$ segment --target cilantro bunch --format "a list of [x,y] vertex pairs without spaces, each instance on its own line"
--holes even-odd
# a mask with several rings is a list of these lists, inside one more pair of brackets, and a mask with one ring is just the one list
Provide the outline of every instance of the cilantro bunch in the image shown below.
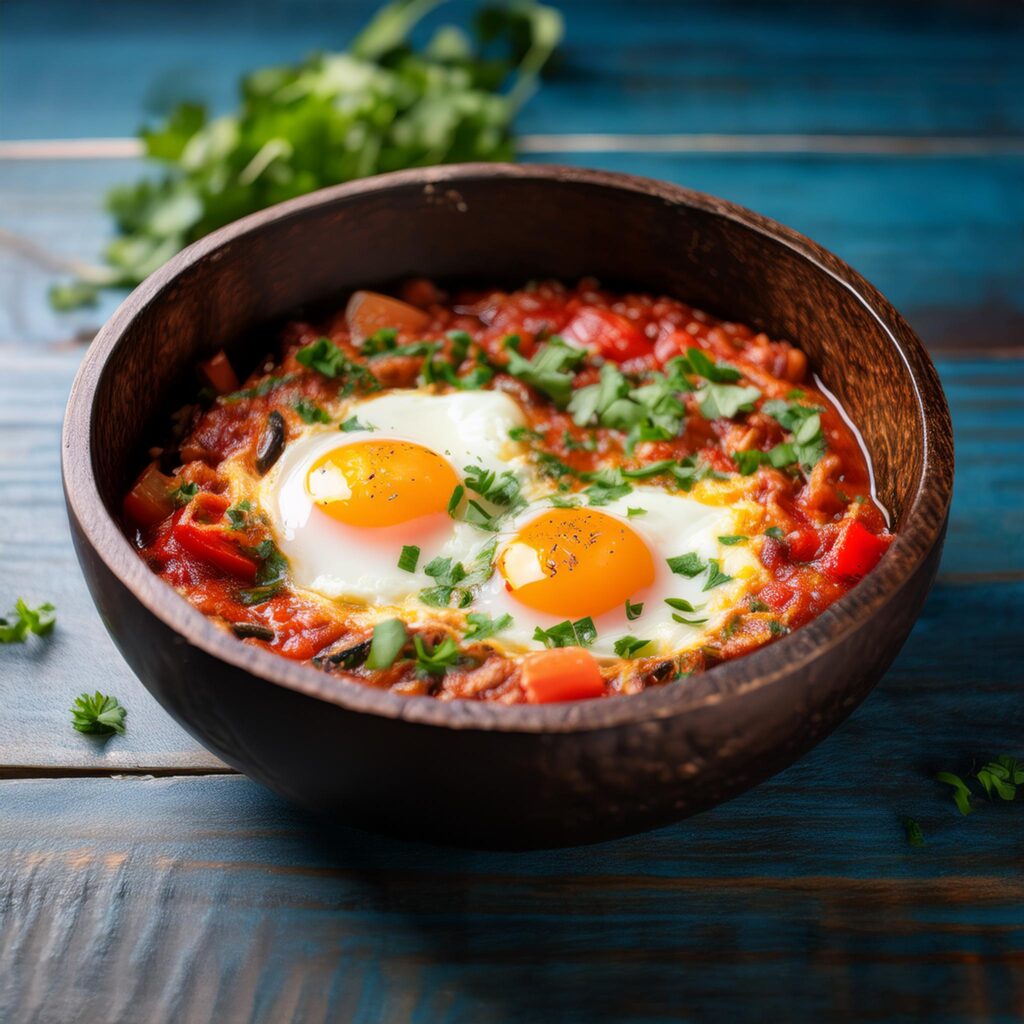
[[86,278],[53,288],[50,302],[61,310],[94,303],[102,287],[133,287],[185,246],[237,218],[322,187],[386,171],[462,161],[510,160],[514,155],[511,121],[535,89],[538,76],[561,39],[564,24],[558,10],[527,0],[480,10],[472,37],[457,26],[442,26],[421,51],[407,41],[412,27],[443,0],[398,0],[382,8],[345,51],[321,53],[294,66],[266,67],[247,75],[240,84],[240,107],[232,114],[212,118],[202,105],[179,105],[162,125],[141,131],[146,157],[161,164],[160,174],[113,190],[106,199],[118,232],[105,253],[106,266],[90,268]]

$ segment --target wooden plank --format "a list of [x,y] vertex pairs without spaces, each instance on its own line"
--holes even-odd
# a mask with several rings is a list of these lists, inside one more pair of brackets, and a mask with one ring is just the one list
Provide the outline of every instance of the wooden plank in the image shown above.
[[[697,0],[672,4],[643,0],[625,8],[615,0],[559,0],[568,26],[560,72],[521,116],[522,131],[553,133],[580,132],[844,133],[1007,136],[1024,131],[1024,72],[1019,57],[1024,41],[1024,14],[1018,5],[947,2],[921,6],[911,0],[825,4]],[[0,71],[0,88],[6,98],[0,132],[6,139],[130,135],[144,118],[182,98],[199,99],[222,111],[234,101],[239,75],[260,66],[296,60],[310,52],[344,45],[377,5],[375,0],[337,4],[322,0],[272,0],[256,5],[234,0],[205,4],[138,4],[115,0],[99,7],[60,0],[43,5],[11,0],[4,9],[5,56]],[[432,15],[427,28],[453,19],[464,24],[476,4],[461,0]]]
[[[217,770],[221,764],[171,723],[129,671],[107,637],[86,590],[70,542],[59,478],[59,432],[64,400],[81,350],[39,352],[22,348],[0,352],[0,428],[6,441],[0,457],[0,519],[5,525],[0,544],[0,594],[8,603],[21,593],[30,601],[52,600],[59,609],[59,626],[50,639],[0,649],[0,771],[73,769],[77,771]],[[1006,588],[973,581],[1024,580],[1024,489],[1014,456],[1024,434],[1024,360],[985,361],[969,360],[939,363],[953,407],[959,462],[953,516],[942,570],[944,585],[936,592],[919,627],[886,684],[914,687],[916,679],[926,680],[931,696],[911,711],[932,729],[948,718],[948,701],[957,687],[989,681],[999,700],[976,706],[975,720],[1005,720],[1004,700],[1024,655],[1024,634],[1016,627],[1019,581]],[[129,732],[102,745],[69,729],[67,708],[78,692],[98,688],[115,693],[130,709]],[[883,728],[893,711],[876,695],[870,720]],[[978,638],[974,645],[962,643],[964,635]]]
[[[742,1020],[765,1020],[1010,1021],[1024,1015],[1024,890],[1017,865],[1024,850],[1020,807],[983,806],[968,819],[960,818],[940,786],[918,772],[919,737],[913,720],[901,722],[902,754],[882,770],[866,753],[852,770],[822,752],[754,793],[680,826],[595,847],[516,855],[429,848],[321,826],[242,778],[0,781],[0,963],[0,1018],[20,1020],[227,1021],[472,1022]],[[917,850],[906,845],[898,817],[910,809],[928,822],[927,844]]]
[[[909,159],[842,155],[807,156],[578,154],[557,159],[663,178],[739,202],[786,223],[838,253],[877,285],[903,311],[933,351],[1012,348],[1024,346],[1024,293],[1018,284],[1024,261],[1024,156],[987,159],[933,157]],[[4,227],[63,257],[95,260],[109,235],[109,222],[100,209],[103,191],[113,183],[134,180],[140,165],[129,161],[0,162],[0,208],[6,210]],[[117,298],[106,297],[100,309],[61,316],[49,310],[44,296],[55,275],[0,247],[0,342],[59,342],[80,331],[88,336],[114,308]]]

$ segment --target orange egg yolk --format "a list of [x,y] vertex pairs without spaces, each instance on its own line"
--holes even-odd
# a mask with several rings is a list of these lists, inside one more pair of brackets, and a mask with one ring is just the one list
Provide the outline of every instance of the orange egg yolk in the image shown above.
[[550,509],[526,524],[500,554],[498,567],[512,596],[530,608],[564,618],[597,616],[621,605],[653,582],[655,571],[652,555],[645,543],[630,527],[615,517],[591,508]]
[[352,526],[366,528],[389,527],[446,512],[448,503],[459,480],[452,466],[437,453],[416,443],[393,440],[366,440],[340,446],[324,454],[309,469],[306,481],[307,491],[321,509],[334,519]]

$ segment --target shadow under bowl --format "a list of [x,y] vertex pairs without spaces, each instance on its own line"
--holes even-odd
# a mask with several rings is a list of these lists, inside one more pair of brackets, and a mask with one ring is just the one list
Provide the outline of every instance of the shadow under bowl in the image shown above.
[[[132,669],[177,721],[223,760],[287,797],[348,824],[441,843],[519,848],[597,841],[665,824],[732,797],[791,763],[841,722],[884,674],[914,625],[938,565],[952,488],[953,452],[949,414],[935,370],[914,333],[876,290],[837,258],[793,231],[733,204],[661,182],[596,171],[547,166],[465,165],[401,172],[323,190],[256,214],[211,234],[174,258],[130,295],[93,342],[71,392],[62,439],[65,493],[77,553],[103,620]],[[200,360],[226,346],[238,366],[253,366],[264,353],[265,326],[296,310],[355,289],[422,275],[438,280],[522,283],[530,278],[595,276],[607,285],[665,294],[797,343],[861,431],[872,457],[879,499],[892,513],[897,538],[875,571],[814,621],[773,645],[694,678],[633,696],[558,705],[508,707],[479,702],[405,698],[338,679],[236,640],[188,604],[140,560],[118,523],[123,496]]]

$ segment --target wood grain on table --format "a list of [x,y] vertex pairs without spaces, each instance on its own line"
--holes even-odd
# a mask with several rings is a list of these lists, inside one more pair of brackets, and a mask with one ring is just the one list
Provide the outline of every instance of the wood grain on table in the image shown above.
[[[89,600],[70,546],[59,482],[60,416],[84,343],[113,306],[57,317],[44,303],[52,274],[6,252],[0,260],[0,601],[53,599],[59,620],[52,638],[0,650],[0,1021],[495,1021],[840,1020],[1019,1021],[1024,1019],[1024,818],[1019,805],[986,804],[962,819],[933,773],[1004,751],[1024,755],[1024,474],[1024,7],[992,3],[620,3],[563,2],[569,36],[561,71],[523,113],[527,158],[580,163],[660,177],[739,201],[801,230],[848,260],[894,301],[932,349],[952,407],[958,458],[955,500],[940,578],[916,629],[884,682],[840,730],[796,765],[746,796],[678,826],[600,846],[517,856],[420,847],[323,826],[218,763],[165,715],[121,661]],[[240,71],[344,41],[373,5],[296,0],[86,5],[9,0],[0,19],[0,225],[55,253],[94,259],[110,229],[99,205],[104,189],[139,173],[133,160],[18,159],[3,140],[127,137],[149,111],[195,96],[224,107]],[[72,732],[66,708],[78,692],[112,690],[129,707],[128,734],[103,743]],[[925,846],[906,844],[902,816],[921,821]]]

